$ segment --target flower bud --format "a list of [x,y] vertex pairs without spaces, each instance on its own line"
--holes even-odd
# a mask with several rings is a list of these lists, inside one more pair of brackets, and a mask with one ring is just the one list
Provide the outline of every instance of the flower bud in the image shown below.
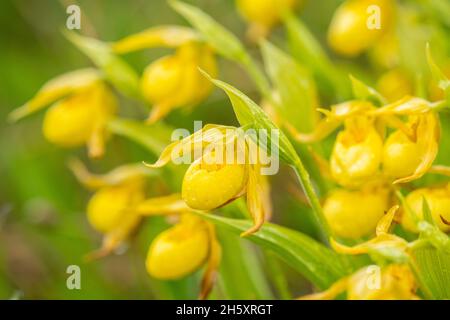
[[87,210],[88,219],[91,225],[98,231],[103,233],[107,233],[112,231],[121,224],[125,215],[130,214],[127,210],[133,209],[132,207],[145,199],[145,195],[142,180],[138,179],[119,184],[121,185],[104,187],[95,193],[89,202]]
[[378,172],[382,154],[383,142],[379,134],[368,119],[362,118],[348,119],[345,130],[341,131],[337,136],[331,157],[330,166],[331,173],[334,179],[341,185],[351,187],[358,186],[367,181],[367,179],[373,178]]
[[413,232],[418,232],[417,228],[412,218],[408,212],[408,209],[412,211],[419,219],[423,219],[423,199],[425,198],[430,209],[433,220],[442,231],[446,232],[450,231],[450,225],[446,224],[443,220],[450,221],[450,189],[448,188],[434,188],[436,189],[426,188],[418,189],[410,193],[406,198],[406,204],[408,208],[404,210],[401,223],[404,228]]
[[195,104],[204,99],[212,89],[212,83],[199,72],[199,68],[204,70],[213,77],[217,74],[217,70],[215,58],[210,48],[206,46],[193,43],[188,43],[181,46],[174,55],[166,56],[150,64],[145,70],[141,82],[141,91],[146,100],[154,106],[148,122],[153,122],[163,117],[173,108]]
[[394,69],[387,72],[381,76],[378,80],[377,85],[377,89],[380,94],[388,100],[388,102],[393,102],[398,100],[413,93],[413,86],[410,80],[405,73],[398,69]]
[[224,159],[216,159],[214,152],[205,154],[202,158],[197,159],[189,168],[185,174],[182,186],[182,197],[188,206],[194,209],[205,210],[211,210],[219,207],[225,204],[241,195],[245,189],[248,177],[246,164],[238,164],[236,160],[231,163],[227,163]]
[[202,264],[206,262],[209,252],[209,245],[210,241],[207,228],[203,221],[196,217],[188,215],[184,215],[179,223],[159,234],[152,243],[149,249],[146,261],[146,267],[149,274],[155,278],[164,279],[177,279],[185,276],[197,270]]
[[102,136],[105,134],[104,127],[108,119],[112,117],[117,108],[117,102],[112,92],[103,83],[96,83],[54,104],[46,113],[43,124],[43,134],[48,141],[63,147],[73,147],[91,143],[91,139],[98,135]]
[[325,201],[323,208],[324,214],[333,232],[339,237],[355,239],[365,236],[370,235],[374,233],[378,222],[388,208],[388,193],[382,189],[377,190],[351,191],[339,189],[332,192]]
[[392,0],[347,0],[336,11],[331,22],[328,33],[328,41],[332,49],[341,54],[347,56],[356,56],[373,45],[390,27],[393,13],[393,7]]
[[255,41],[266,36],[269,32],[281,19],[282,14],[287,10],[292,9],[296,6],[298,0],[237,0],[237,7],[242,16],[251,24],[248,33],[250,38]]

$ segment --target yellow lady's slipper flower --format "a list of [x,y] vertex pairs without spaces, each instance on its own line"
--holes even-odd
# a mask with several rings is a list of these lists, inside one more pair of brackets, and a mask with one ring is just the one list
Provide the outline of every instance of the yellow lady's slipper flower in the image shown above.
[[402,71],[398,69],[392,69],[381,76],[378,80],[377,84],[377,88],[378,92],[390,102],[393,102],[413,93],[413,85],[407,75]]
[[411,116],[407,126],[392,133],[388,138],[384,146],[383,153],[383,169],[385,174],[390,177],[397,178],[396,182],[406,182],[420,177],[429,170],[437,154],[440,132],[439,121],[436,114],[430,112],[424,115],[418,116]]
[[376,265],[371,265],[363,268],[351,275],[338,281],[327,290],[323,292],[302,297],[299,299],[318,300],[333,299],[341,293],[346,291],[348,300],[415,300],[420,298],[415,293],[417,289],[417,285],[413,273],[407,265],[403,264],[392,264],[382,268]]
[[411,210],[421,221],[423,218],[423,200],[426,199],[428,205],[433,219],[437,226],[444,232],[450,232],[450,227],[449,223],[450,219],[450,186],[441,188],[426,188],[418,189],[410,193],[406,198],[406,207],[403,213],[401,223],[404,228],[413,232],[418,232],[416,225],[413,220],[408,211]]
[[328,42],[333,50],[345,56],[356,56],[370,47],[380,39],[382,35],[388,31],[392,23],[394,7],[391,0],[347,0],[338,8],[334,15],[328,30]]
[[330,161],[330,168],[332,176],[337,182],[343,186],[354,187],[366,182],[377,175],[381,161],[381,157],[383,148],[383,142],[378,132],[373,125],[371,120],[364,117],[358,117],[346,120],[346,125],[345,130],[339,132],[335,142]]
[[389,196],[386,190],[379,188],[357,191],[350,191],[343,189],[339,189],[332,192],[326,199],[323,206],[323,212],[334,234],[340,237],[355,239],[370,235],[375,233],[376,228],[378,221],[382,218],[388,207]]
[[159,279],[177,279],[185,276],[197,270],[207,259],[209,251],[209,234],[207,224],[199,218],[188,214],[181,217],[181,221],[174,226],[159,234],[152,243],[149,249],[146,264],[147,270],[150,275]]
[[236,0],[236,4],[238,9],[241,14],[250,24],[248,31],[248,35],[251,40],[256,41],[267,36],[271,29],[280,22],[283,13],[288,10],[292,10],[300,2],[296,0]]
[[[182,189],[182,198],[191,209],[210,211],[226,204],[247,193],[247,205],[254,220],[254,226],[242,235],[246,235],[258,231],[266,219],[271,213],[271,209],[269,197],[269,187],[265,177],[260,173],[261,165],[258,161],[260,155],[253,154],[260,152],[259,148],[248,139],[244,141],[237,128],[231,127],[209,125],[190,136],[171,144],[164,150],[156,163],[148,166],[153,168],[163,166],[171,160],[175,160],[187,155],[194,154],[194,161],[185,174]],[[257,159],[253,162],[249,159]],[[230,150],[233,154],[229,155]]]
[[147,121],[153,123],[162,118],[175,108],[192,106],[205,99],[214,87],[200,72],[199,68],[213,76],[217,75],[216,59],[212,50],[209,46],[201,42],[197,33],[188,28],[175,26],[160,26],[129,36],[113,44],[113,50],[118,53],[124,53],[145,48],[162,47],[176,48],[176,53],[165,56],[149,64],[144,71],[140,84],[142,95],[152,106],[152,111]]
[[17,120],[27,115],[43,108],[49,104],[57,101],[46,113],[43,124],[43,132],[46,139],[55,144],[64,147],[74,147],[87,144],[90,156],[95,157],[101,156],[104,151],[104,141],[107,135],[105,128],[108,121],[116,113],[117,103],[115,96],[106,84],[101,81],[101,75],[94,69],[83,69],[60,76],[50,81],[41,88],[34,98],[29,101],[22,107],[13,111],[10,116],[11,120]]

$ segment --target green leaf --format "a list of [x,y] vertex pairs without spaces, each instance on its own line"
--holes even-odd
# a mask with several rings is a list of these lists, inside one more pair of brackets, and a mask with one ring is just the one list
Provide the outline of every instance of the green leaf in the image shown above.
[[194,6],[178,1],[169,1],[172,7],[200,32],[204,39],[221,55],[226,58],[238,63],[247,71],[254,81],[261,93],[266,96],[270,96],[270,87],[267,79],[247,52],[238,38],[200,9]]
[[317,79],[319,85],[324,93],[332,92],[339,100],[343,100],[349,97],[350,94],[348,82],[335,67],[318,42],[303,23],[295,16],[291,14],[287,14],[284,19],[284,22],[287,29],[289,44],[292,52],[296,59],[305,67],[310,69]]
[[139,84],[139,78],[136,72],[123,60],[112,52],[112,50],[109,45],[99,40],[92,38],[81,36],[73,32],[63,32],[66,36],[74,45],[91,59],[95,65],[101,69],[105,75],[106,79],[112,83],[117,89],[127,96],[140,99]]
[[432,56],[430,46],[428,42],[426,46],[426,51],[427,61],[434,81],[438,84],[439,88],[443,90],[445,93],[446,98],[447,102],[447,106],[450,107],[450,81],[446,75],[444,73],[437,65],[434,60]]
[[[258,232],[247,237],[247,239],[263,247],[271,250],[275,253],[288,264],[304,276],[320,289],[325,289],[339,279],[354,272],[357,268],[349,256],[341,256],[309,237],[299,232],[269,223],[266,223]],[[220,226],[239,234],[251,227],[252,222],[248,220],[242,220],[225,218],[210,214],[199,214],[204,218]]]
[[382,105],[387,103],[386,99],[379,93],[376,90],[357,79],[354,76],[350,75],[350,76],[354,98],[358,99],[359,100],[364,100],[369,101],[376,105],[377,106],[382,106]]
[[231,102],[237,118],[241,126],[245,127],[249,127],[257,130],[262,129],[266,130],[269,144],[274,143],[271,139],[271,134],[276,131],[279,133],[279,140],[278,145],[274,145],[274,149],[278,151],[281,158],[289,164],[294,165],[299,160],[294,148],[284,133],[277,127],[273,123],[259,106],[248,97],[237,89],[230,85],[219,80],[213,79],[210,76],[203,72],[203,74],[207,77],[217,86],[225,91]]
[[139,121],[117,118],[108,122],[108,129],[115,134],[126,137],[140,144],[154,154],[159,155],[164,149],[170,139],[172,129],[161,123],[156,123],[152,125],[147,125]]
[[291,124],[298,130],[302,132],[309,132],[313,130],[316,123],[317,117],[316,109],[318,99],[315,84],[308,70],[307,70],[288,55],[283,52],[265,40],[262,44],[262,53],[267,74],[268,73],[277,92],[280,96],[280,103],[275,105],[283,119],[287,121]]
[[416,249],[412,251],[413,260],[412,267],[419,281],[421,289],[426,297],[430,299],[450,299],[450,254],[442,251],[431,246],[424,246]]

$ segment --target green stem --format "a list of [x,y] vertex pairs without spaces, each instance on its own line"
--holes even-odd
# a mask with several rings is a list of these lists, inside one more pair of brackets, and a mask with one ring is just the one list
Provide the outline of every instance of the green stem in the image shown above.
[[297,176],[308,199],[314,214],[314,218],[323,239],[326,244],[329,244],[329,240],[332,234],[328,224],[323,213],[318,196],[317,195],[311,182],[309,174],[305,168],[300,158],[298,158],[294,164],[294,168],[296,172]]

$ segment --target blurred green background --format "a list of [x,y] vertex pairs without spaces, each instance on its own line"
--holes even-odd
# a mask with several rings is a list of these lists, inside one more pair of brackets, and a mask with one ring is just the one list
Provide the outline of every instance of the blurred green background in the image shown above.
[[[82,33],[107,41],[114,41],[149,27],[164,24],[187,24],[169,6],[164,0],[133,0],[129,1],[109,0],[84,1],[28,0],[7,0],[0,3],[0,299],[20,298],[33,299],[149,299],[196,298],[200,273],[179,281],[162,282],[148,277],[144,265],[146,251],[153,237],[168,225],[163,218],[153,218],[148,220],[123,254],[111,256],[89,264],[83,263],[83,255],[99,246],[101,238],[87,223],[85,209],[90,194],[80,186],[66,166],[68,157],[79,157],[95,172],[105,172],[121,164],[155,159],[153,155],[135,143],[117,136],[109,140],[105,157],[99,160],[88,160],[84,149],[68,150],[57,148],[43,139],[41,127],[44,112],[33,115],[13,125],[7,123],[7,114],[33,96],[43,83],[59,74],[91,65],[88,59],[74,48],[61,34],[67,18],[66,7],[72,3],[80,5],[82,16]],[[282,263],[276,266],[263,264],[262,252],[248,242],[220,231],[225,258],[221,267],[221,276],[212,297],[227,298],[289,298],[273,288],[275,281],[266,281],[280,270],[287,275],[287,285],[295,296],[310,290],[305,280]],[[297,201],[295,194],[284,193],[296,182],[284,167],[280,174],[272,179],[276,212],[275,221],[310,234],[314,232],[305,207]],[[166,120],[171,126],[192,129],[193,121],[202,119],[203,123],[237,124],[226,96],[216,90],[213,95],[191,113],[181,110],[174,111]],[[341,1],[337,0],[307,1],[299,15],[313,33],[323,43],[332,13]],[[243,40],[246,26],[231,0],[186,1],[202,8]],[[235,86],[250,96],[257,98],[255,88],[244,72],[232,63],[220,60],[220,78]],[[150,61],[170,51],[165,49],[152,49],[125,55],[126,60],[140,73]],[[68,290],[66,285],[68,265],[79,265],[81,269],[81,290]],[[120,114],[140,119],[145,119],[145,110],[131,101],[122,100]],[[276,30],[270,40],[285,50],[283,30]],[[365,78],[365,60],[351,67]],[[258,48],[247,43],[252,54],[257,55]],[[231,289],[230,284],[242,284]]]

